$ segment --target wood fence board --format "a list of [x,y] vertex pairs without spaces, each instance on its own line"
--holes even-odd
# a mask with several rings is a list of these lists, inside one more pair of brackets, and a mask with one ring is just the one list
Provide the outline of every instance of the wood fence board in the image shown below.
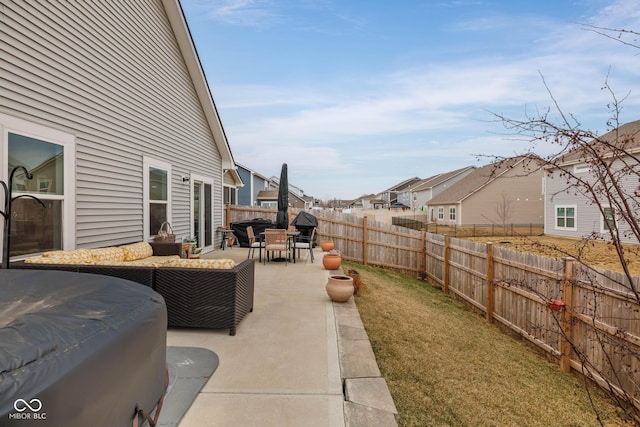
[[[382,223],[338,212],[325,210],[312,212],[318,219],[319,240],[331,239],[346,259],[394,269],[413,276],[424,277],[433,285],[444,288],[447,282],[449,292],[480,310],[487,310],[487,294],[493,297],[492,317],[536,345],[555,356],[560,356],[563,336],[562,320],[564,311],[552,311],[546,300],[563,300],[563,286],[570,285],[567,291],[571,294],[568,310],[571,326],[569,330],[575,350],[588,358],[594,378],[601,384],[607,381],[640,404],[640,305],[632,290],[640,288],[640,278],[633,278],[630,282],[623,274],[585,267],[573,262],[572,276],[565,281],[565,260],[546,257],[494,246],[491,259],[493,293],[487,293],[487,244],[459,239]],[[276,210],[270,209],[230,207],[227,220],[231,222],[262,218],[275,220]],[[580,355],[573,352],[570,356],[570,367],[582,370]],[[291,220],[298,210],[290,209]],[[445,266],[445,241],[448,259]],[[598,379],[596,371],[605,378]],[[449,274],[445,283],[445,270]]]

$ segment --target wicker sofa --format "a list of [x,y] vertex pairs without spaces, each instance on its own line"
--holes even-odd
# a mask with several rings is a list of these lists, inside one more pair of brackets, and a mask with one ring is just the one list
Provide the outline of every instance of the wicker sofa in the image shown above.
[[[221,329],[229,329],[231,335],[235,335],[237,326],[247,313],[253,310],[255,267],[253,259],[248,259],[236,264],[229,260],[198,260],[180,259],[178,255],[181,249],[181,244],[151,243],[152,255],[132,262],[103,259],[96,259],[96,254],[103,255],[110,251],[100,251],[105,248],[92,250],[93,259],[90,263],[86,258],[74,263],[68,261],[57,263],[54,258],[70,254],[49,254],[50,260],[27,260],[12,262],[9,268],[22,269],[47,269],[106,275],[130,280],[150,287],[164,297],[167,308],[168,325],[175,327],[191,327]],[[82,257],[86,256],[85,252],[80,252]]]

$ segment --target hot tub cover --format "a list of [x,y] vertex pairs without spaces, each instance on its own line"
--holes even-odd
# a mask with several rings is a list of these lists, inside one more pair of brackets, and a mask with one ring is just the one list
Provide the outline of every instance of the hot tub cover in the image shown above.
[[152,410],[164,392],[166,359],[166,308],[162,297],[150,288],[125,280],[106,276],[58,271],[24,270],[0,270],[0,419],[0,425],[38,426],[53,425],[77,426],[86,425],[106,426],[131,425],[136,405],[148,412]]

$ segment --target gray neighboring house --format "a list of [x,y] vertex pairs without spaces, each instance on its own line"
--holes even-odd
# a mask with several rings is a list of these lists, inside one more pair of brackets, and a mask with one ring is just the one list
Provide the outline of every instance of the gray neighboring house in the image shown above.
[[[273,209],[277,209],[278,190],[277,188],[272,190],[264,190],[260,192],[257,197],[257,206]],[[289,206],[292,207],[302,209],[306,209],[308,201],[305,197],[299,196],[297,192],[290,190],[288,193],[289,202]],[[289,219],[292,220],[293,218]]]
[[427,204],[430,220],[447,225],[490,224],[515,223],[520,224],[542,224],[544,207],[542,184],[544,172],[536,156],[522,156],[508,159],[479,168],[477,168],[446,190],[431,199]]
[[[575,183],[575,179],[580,179],[586,182],[593,181],[594,177],[590,173],[590,166],[578,152],[571,152],[564,155],[557,164],[558,168],[549,168],[544,180],[545,190],[545,234],[579,238],[587,237],[595,234],[604,239],[610,239],[608,232],[608,225],[611,221],[615,221],[616,211],[610,206],[603,206],[606,215],[601,214],[598,206],[591,203],[587,197],[571,188],[568,192],[567,180]],[[640,155],[640,120],[625,124],[612,131],[605,134],[598,138],[601,142],[595,141],[591,144],[602,144],[603,158],[611,157],[611,151],[603,146],[608,143],[620,149],[624,149],[632,158],[619,157],[611,160],[611,170],[618,172],[625,168],[632,169],[617,181],[629,197],[634,197],[638,189],[638,176],[640,169],[638,162]],[[639,243],[634,237],[625,234],[625,226],[621,225],[620,230],[621,241],[629,243]],[[575,177],[561,176],[563,171],[567,171]],[[602,199],[601,203],[609,203]]]
[[270,189],[270,182],[268,178],[243,165],[236,163],[238,169],[238,173],[245,185],[238,190],[238,195],[237,204],[243,206],[258,206],[258,196],[261,191],[264,191]]
[[441,193],[466,176],[474,170],[475,166],[470,166],[440,174],[418,181],[410,186],[398,196],[398,201],[413,208],[411,209],[427,212],[427,203],[434,197]]
[[408,200],[404,204],[403,200],[399,200],[398,196],[404,192],[408,188],[420,181],[420,177],[414,177],[403,181],[385,190],[377,195],[379,199],[383,200],[384,207],[387,208],[396,203],[401,203],[407,206],[411,206]]
[[13,193],[37,195],[48,207],[42,210],[27,199],[16,200],[12,214],[15,218],[12,255],[19,256],[48,250],[98,247],[150,240],[165,219],[170,222],[177,237],[196,236],[205,251],[216,246],[216,227],[224,224],[224,189],[234,189],[242,183],[178,0],[28,2],[24,1],[0,0],[0,117],[1,179],[7,181],[10,168],[22,164],[34,173],[32,181],[17,175]]

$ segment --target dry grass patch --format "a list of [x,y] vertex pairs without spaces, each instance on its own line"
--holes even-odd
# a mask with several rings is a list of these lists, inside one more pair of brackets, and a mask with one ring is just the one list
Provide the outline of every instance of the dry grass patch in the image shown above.
[[[390,271],[348,263],[343,264],[345,271],[353,267],[360,273],[364,286],[356,301],[383,376],[388,384],[399,412],[399,425],[404,426],[455,426],[462,425],[485,426],[593,426],[600,425],[582,380],[575,375],[562,373],[556,365],[547,361],[521,342],[506,335],[466,309],[464,305],[421,281]],[[604,425],[613,426],[627,425],[619,417],[618,410],[597,388],[589,387],[589,391]]]
[[[464,239],[479,242],[493,241],[494,245],[506,247],[518,251],[525,252],[557,258],[571,256],[590,266],[618,272],[622,272],[622,266],[614,247],[611,243],[598,240],[588,240],[567,238],[552,236],[508,237],[493,236],[495,237],[470,238]],[[640,276],[640,245],[623,244],[627,265],[634,276]]]

